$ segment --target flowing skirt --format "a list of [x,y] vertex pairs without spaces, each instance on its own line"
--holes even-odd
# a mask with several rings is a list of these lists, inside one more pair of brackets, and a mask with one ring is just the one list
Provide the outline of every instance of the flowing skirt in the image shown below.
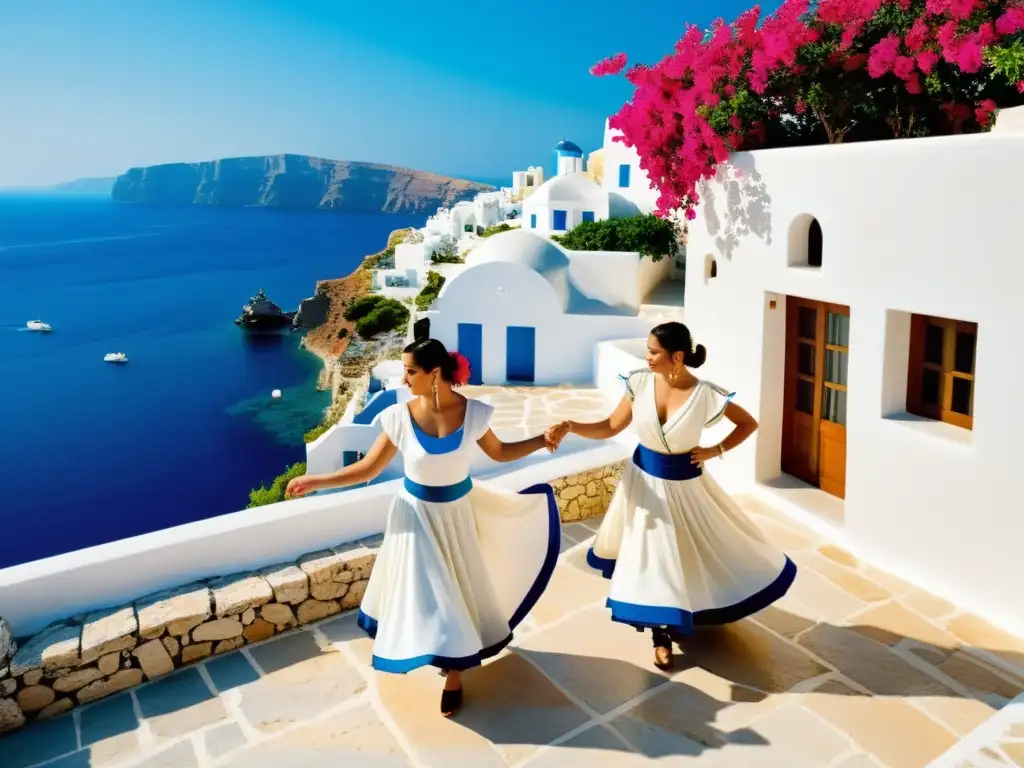
[[654,476],[640,469],[635,460],[627,466],[587,558],[589,564],[611,581],[607,604],[613,620],[640,628],[666,628],[674,634],[691,634],[695,625],[728,624],[757,612],[784,596],[796,576],[796,565],[767,541],[761,531],[706,472],[689,479],[675,480]]
[[402,674],[427,664],[456,671],[471,668],[501,651],[511,641],[513,630],[533,608],[549,582],[560,551],[560,517],[551,487],[537,484],[515,495],[477,483],[469,493],[451,502],[427,502],[404,490],[396,496],[388,516],[385,535],[360,608],[358,623],[375,640],[372,664],[376,670]]

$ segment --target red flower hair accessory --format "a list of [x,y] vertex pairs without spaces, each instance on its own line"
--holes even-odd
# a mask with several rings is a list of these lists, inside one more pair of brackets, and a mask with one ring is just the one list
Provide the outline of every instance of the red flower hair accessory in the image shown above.
[[469,382],[471,371],[469,360],[463,355],[456,351],[452,351],[450,355],[456,363],[456,368],[452,376],[452,385],[456,387],[460,387],[465,385]]

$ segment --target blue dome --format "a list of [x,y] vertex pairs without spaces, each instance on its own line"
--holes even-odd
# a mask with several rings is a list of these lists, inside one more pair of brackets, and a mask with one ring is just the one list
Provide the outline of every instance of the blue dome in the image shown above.
[[577,145],[570,141],[564,140],[559,142],[555,148],[556,152],[578,156],[582,157],[583,153],[582,149]]

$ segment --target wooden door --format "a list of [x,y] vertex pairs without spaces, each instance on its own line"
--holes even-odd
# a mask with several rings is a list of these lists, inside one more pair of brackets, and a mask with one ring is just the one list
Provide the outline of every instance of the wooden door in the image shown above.
[[849,307],[787,296],[787,330],[782,465],[783,471],[840,498],[845,497],[846,459],[846,418],[849,339]]

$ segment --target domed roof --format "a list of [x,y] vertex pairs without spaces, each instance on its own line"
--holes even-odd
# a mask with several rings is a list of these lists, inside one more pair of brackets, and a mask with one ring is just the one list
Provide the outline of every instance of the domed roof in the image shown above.
[[499,262],[514,263],[535,271],[547,277],[569,266],[569,258],[561,248],[549,239],[535,232],[519,229],[513,229],[490,237],[483,243],[473,248],[464,261],[468,267],[486,263]]
[[548,180],[543,184],[528,198],[524,205],[529,206],[548,203],[550,201],[599,207],[607,200],[608,194],[590,175],[582,172],[577,172],[556,176]]
[[558,143],[555,148],[555,151],[559,152],[572,153],[582,157],[583,151],[579,146],[572,142],[567,140],[563,140]]

